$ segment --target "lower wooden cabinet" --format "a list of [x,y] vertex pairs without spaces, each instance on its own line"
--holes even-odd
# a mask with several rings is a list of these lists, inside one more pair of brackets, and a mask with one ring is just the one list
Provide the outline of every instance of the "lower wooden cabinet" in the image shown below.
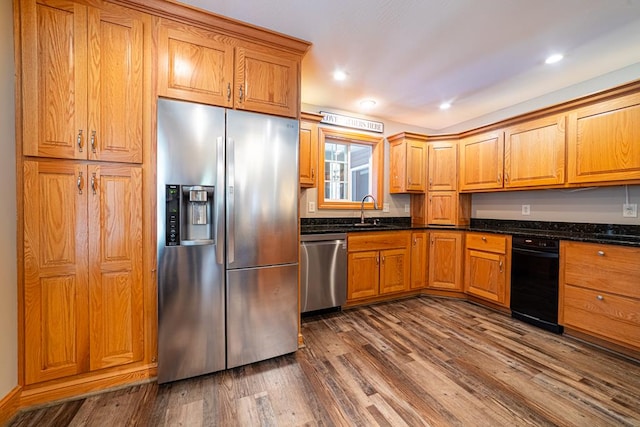
[[428,232],[424,231],[419,232],[412,232],[411,237],[411,276],[410,288],[411,290],[425,288],[428,282],[428,268],[429,264],[428,243]]
[[503,235],[494,235],[486,233],[467,233],[465,247],[465,293],[507,307],[509,306],[510,294],[510,259],[511,237]]
[[433,289],[449,291],[462,291],[463,287],[462,277],[463,247],[463,232],[451,231],[431,231],[429,234],[429,275],[428,288]]
[[397,293],[409,290],[410,285],[411,261],[410,231],[401,231],[397,232],[374,232],[352,233],[348,235],[348,269],[347,302],[360,300],[375,297],[380,295]]
[[142,168],[137,166],[89,165],[71,161],[24,161],[24,338],[25,385],[142,360],[144,351],[142,256]]
[[569,328],[635,351],[640,351],[640,287],[638,286],[640,274],[640,248],[577,242],[560,241],[560,262],[559,323]]

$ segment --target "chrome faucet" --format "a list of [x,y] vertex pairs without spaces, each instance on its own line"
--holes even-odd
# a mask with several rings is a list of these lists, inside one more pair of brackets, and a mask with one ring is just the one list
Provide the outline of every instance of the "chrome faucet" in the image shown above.
[[364,224],[365,223],[364,210],[364,203],[367,198],[371,198],[373,202],[373,207],[376,211],[378,208],[377,203],[373,195],[369,194],[368,194],[363,197],[363,198],[361,202],[360,223],[360,224]]

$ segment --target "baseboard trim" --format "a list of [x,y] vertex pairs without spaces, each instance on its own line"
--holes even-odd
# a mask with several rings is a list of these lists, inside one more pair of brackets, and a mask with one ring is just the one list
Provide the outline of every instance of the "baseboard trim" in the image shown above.
[[22,388],[20,386],[16,386],[16,387],[0,400],[0,425],[4,425],[17,414],[19,407]]
[[26,386],[22,390],[19,401],[19,409],[45,404],[51,404],[63,400],[82,397],[93,394],[151,381],[157,377],[157,364],[152,364],[99,374],[87,375],[66,380]]

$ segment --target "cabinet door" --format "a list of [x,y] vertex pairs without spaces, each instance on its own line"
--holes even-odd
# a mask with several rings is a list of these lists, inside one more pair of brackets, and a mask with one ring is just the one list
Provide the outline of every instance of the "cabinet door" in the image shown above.
[[429,192],[428,199],[428,224],[437,225],[455,225],[458,214],[458,195],[456,191],[440,191],[438,192]]
[[401,193],[405,192],[406,157],[405,145],[402,141],[397,143],[391,143],[389,147],[390,165],[389,190],[391,194]]
[[380,251],[380,288],[379,293],[382,294],[392,293],[405,291],[409,289],[410,281],[410,251],[407,247],[403,249],[392,249]]
[[460,143],[460,191],[503,188],[503,167],[504,135],[502,131],[497,131],[472,136],[461,140]]
[[407,160],[406,165],[406,172],[407,178],[406,187],[408,191],[415,191],[422,192],[426,190],[425,179],[426,181],[427,151],[427,147],[423,142],[408,141],[406,147]]
[[143,326],[142,248],[142,175],[140,167],[118,166],[89,166],[88,188],[89,206],[90,301],[89,306],[91,331],[90,340],[90,366],[91,370],[142,360],[144,335]]
[[347,300],[354,300],[378,295],[379,283],[379,251],[365,251],[363,252],[354,252],[348,254],[348,273]]
[[467,250],[465,261],[465,291],[469,294],[473,295],[501,304],[505,305],[506,301],[505,274],[505,255],[473,250]]
[[24,168],[24,327],[25,383],[30,384],[80,373],[88,369],[88,323],[87,210],[87,191],[86,166],[66,162],[24,161]]
[[237,47],[236,51],[235,84],[235,108],[297,118],[299,105],[298,61],[277,55],[251,49]]
[[462,234],[458,232],[430,232],[429,273],[429,288],[445,290],[462,291]]
[[116,10],[102,10],[91,8],[88,14],[89,59],[88,68],[88,136],[87,134],[89,159],[99,160],[138,163],[142,163],[143,87],[143,58],[144,54],[143,39],[143,22]]
[[86,158],[87,131],[86,127],[87,119],[87,7],[65,0],[21,1],[23,9],[21,16],[22,60],[22,99],[24,110],[22,115],[23,151],[24,155],[62,158]]
[[636,93],[616,99],[598,103],[587,107],[581,108],[569,114],[568,131],[568,183],[582,183],[607,181],[634,180],[640,179],[640,110],[640,94]]
[[159,63],[158,90],[160,95],[173,98],[226,107],[232,107],[233,58],[233,46],[222,41],[220,37],[210,32],[165,21],[159,31]]
[[454,191],[457,187],[457,155],[458,147],[456,142],[438,142],[429,144],[428,153],[428,187],[429,191]]
[[544,185],[562,184],[565,180],[565,129],[566,115],[557,115],[525,123],[505,130],[504,188],[514,188]]
[[318,124],[306,121],[301,121],[300,126],[299,145],[300,143],[299,158],[299,175],[301,187],[315,187],[316,181],[318,158]]
[[411,260],[410,289],[420,289],[426,286],[428,278],[428,232],[412,232]]

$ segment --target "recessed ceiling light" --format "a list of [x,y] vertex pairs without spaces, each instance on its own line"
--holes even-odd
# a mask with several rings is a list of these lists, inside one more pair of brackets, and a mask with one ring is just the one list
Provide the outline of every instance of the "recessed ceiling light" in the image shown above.
[[334,80],[341,81],[345,80],[347,76],[347,75],[344,71],[340,70],[336,70],[335,72],[334,70],[333,76]]
[[562,60],[563,59],[563,55],[561,54],[553,54],[546,58],[545,63],[547,64],[551,64],[556,63]]
[[447,102],[444,102],[438,107],[442,110],[446,110],[450,108],[451,107],[451,103]]
[[364,109],[369,109],[375,106],[376,105],[376,101],[372,99],[364,99],[359,102],[360,107]]

